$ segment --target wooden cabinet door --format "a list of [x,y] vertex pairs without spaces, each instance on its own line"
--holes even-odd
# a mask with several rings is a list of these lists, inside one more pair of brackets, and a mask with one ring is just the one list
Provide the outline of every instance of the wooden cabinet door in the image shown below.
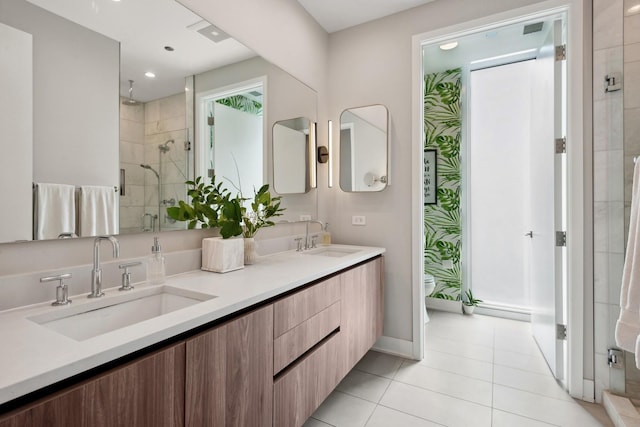
[[233,320],[221,326],[188,340],[186,348],[186,392],[185,409],[187,426],[199,427],[208,426],[225,427],[235,426],[240,427],[249,426],[256,427],[272,425],[273,402],[273,306],[269,305]]
[[81,427],[85,425],[83,418],[84,408],[83,404],[84,400],[84,387],[80,386],[71,390],[57,394],[41,402],[38,402],[28,408],[1,418],[0,419],[0,427]]
[[98,427],[134,426],[138,427],[184,426],[184,405],[185,343],[183,342],[115,369],[85,384],[85,417],[87,426]]
[[341,306],[341,324],[344,364],[344,374],[348,373],[374,344],[377,339],[382,333],[383,309],[383,258],[378,258],[340,274],[342,295]]

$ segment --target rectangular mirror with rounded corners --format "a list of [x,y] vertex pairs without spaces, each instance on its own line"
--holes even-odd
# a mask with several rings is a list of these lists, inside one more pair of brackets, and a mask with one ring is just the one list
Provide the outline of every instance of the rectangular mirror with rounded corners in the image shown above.
[[[33,73],[33,80],[16,82],[17,87],[27,87],[24,91],[5,92],[0,101],[3,111],[16,110],[15,129],[8,129],[8,135],[20,135],[20,141],[6,137],[0,144],[6,154],[18,150],[5,175],[15,178],[0,187],[0,198],[17,201],[11,208],[12,215],[29,219],[21,224],[19,233],[5,231],[2,227],[12,227],[12,221],[0,223],[0,243],[33,240],[33,183],[50,183],[74,186],[99,186],[113,189],[116,196],[113,205],[119,234],[165,231],[186,228],[184,223],[174,223],[166,215],[166,208],[186,198],[185,180],[204,172],[198,147],[212,143],[207,116],[200,118],[197,104],[202,93],[222,87],[202,85],[214,73],[224,74],[225,67],[235,67],[223,85],[235,85],[263,76],[269,84],[261,95],[269,122],[262,124],[261,147],[233,154],[241,172],[262,165],[249,186],[271,181],[271,126],[276,120],[303,115],[317,120],[317,96],[315,92],[221,31],[212,39],[214,26],[173,0],[137,0],[133,2],[101,2],[99,9],[94,2],[76,2],[72,0],[0,0],[0,23],[20,45],[6,61],[19,61],[25,74]],[[317,199],[312,192],[303,196],[292,195],[290,201],[283,199],[283,206],[296,207],[290,211],[317,214]],[[236,117],[240,98],[229,98],[218,104],[229,116]],[[209,147],[211,151],[233,143],[238,128],[232,126],[220,147]],[[27,104],[21,100],[31,89],[33,102]],[[154,19],[148,19],[148,10],[154,10]],[[30,157],[33,168],[24,161]],[[17,199],[13,194],[29,195]],[[94,218],[84,218],[90,225]]]
[[388,159],[389,145],[388,130],[389,126],[388,111],[384,105],[372,105],[348,109],[343,111],[340,117],[339,174],[341,189],[346,192],[374,192],[384,190],[388,183]]
[[312,186],[312,163],[311,154],[315,152],[315,145],[314,128],[310,119],[305,117],[300,117],[291,119],[279,121],[274,124],[272,136],[273,152],[273,174],[274,190],[279,194],[301,194],[309,192]]

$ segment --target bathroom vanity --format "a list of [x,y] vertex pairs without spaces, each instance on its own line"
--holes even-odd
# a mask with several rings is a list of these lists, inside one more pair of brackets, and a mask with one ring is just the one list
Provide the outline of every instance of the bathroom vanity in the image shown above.
[[[263,257],[255,264],[242,270],[222,275],[198,271],[169,277],[162,293],[209,296],[191,305],[94,336],[58,331],[46,322],[56,310],[71,310],[75,313],[89,313],[80,306],[92,303],[77,295],[71,307],[53,307],[43,304],[0,313],[0,322],[11,328],[0,335],[8,350],[0,358],[7,372],[0,379],[0,398],[3,405],[0,426],[189,426],[301,426],[382,334],[384,249],[333,245],[314,252],[286,252]],[[140,286],[134,291],[147,296],[151,287]],[[104,298],[123,298],[111,289]]]

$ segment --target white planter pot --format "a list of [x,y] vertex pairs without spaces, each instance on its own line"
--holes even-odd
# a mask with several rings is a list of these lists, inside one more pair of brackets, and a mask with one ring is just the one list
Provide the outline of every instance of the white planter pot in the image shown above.
[[215,238],[207,238],[203,239],[202,252],[202,270],[223,273],[239,269],[244,268],[244,239],[238,238],[222,239],[220,236]]
[[249,265],[254,264],[256,260],[258,255],[256,250],[257,248],[257,243],[254,238],[244,238],[244,264]]
[[473,314],[475,308],[476,307],[472,305],[468,305],[463,303],[462,305],[463,313],[466,314],[470,315]]

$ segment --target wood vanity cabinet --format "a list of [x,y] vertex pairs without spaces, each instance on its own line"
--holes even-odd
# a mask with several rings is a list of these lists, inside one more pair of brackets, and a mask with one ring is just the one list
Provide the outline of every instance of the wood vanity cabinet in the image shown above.
[[[280,372],[274,379],[274,427],[299,427],[307,420],[346,375],[374,344],[382,332],[383,310],[383,257],[378,257],[279,301],[274,304],[277,311],[279,304],[286,309],[280,317],[276,310],[276,325],[278,317],[297,320],[288,322],[292,333],[300,329],[306,330],[303,335],[316,338],[315,347],[305,340],[290,340],[288,350],[291,355],[304,342],[302,349],[312,348],[283,370],[281,365],[276,364],[275,373]],[[327,289],[336,289],[339,293],[339,302],[334,298],[327,298]],[[314,299],[313,294],[325,288]],[[280,337],[287,337],[288,332]]]
[[37,402],[25,409],[15,412],[10,415],[0,418],[0,427],[84,427],[84,387],[77,387],[64,392],[54,394],[43,401]]
[[83,381],[0,417],[0,427],[161,427],[165,426],[300,427],[382,334],[383,306],[383,257],[377,257],[215,326]]
[[383,257],[376,259],[344,272],[340,275],[342,300],[341,328],[342,340],[343,376],[348,373],[375,343],[378,338],[382,335],[384,294],[383,285]]
[[103,374],[32,404],[0,419],[0,427],[99,427],[138,426],[142,427],[179,426],[184,425],[184,364],[185,344],[182,342],[108,371]]
[[273,305],[268,305],[187,340],[186,345],[186,389],[185,404],[186,426],[200,427],[213,426],[242,427],[246,426],[259,427],[272,425],[273,386]]
[[159,427],[184,426],[184,383],[185,343],[181,342],[172,346],[135,360],[88,382],[85,386],[85,399],[84,410],[87,427],[109,427],[126,426]]

